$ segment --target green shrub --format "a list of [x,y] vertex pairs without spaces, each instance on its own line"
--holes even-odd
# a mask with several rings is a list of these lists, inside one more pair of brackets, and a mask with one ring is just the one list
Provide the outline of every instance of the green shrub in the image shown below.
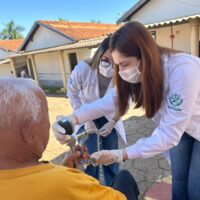
[[67,91],[60,87],[42,87],[42,89],[43,89],[45,93],[50,94],[65,94],[66,92]]

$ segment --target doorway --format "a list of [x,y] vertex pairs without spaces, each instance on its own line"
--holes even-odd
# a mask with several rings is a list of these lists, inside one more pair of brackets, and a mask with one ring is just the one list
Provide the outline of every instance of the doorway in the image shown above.
[[72,71],[77,64],[78,64],[77,57],[76,53],[74,52],[75,53],[70,53],[68,54],[70,67],[71,71]]

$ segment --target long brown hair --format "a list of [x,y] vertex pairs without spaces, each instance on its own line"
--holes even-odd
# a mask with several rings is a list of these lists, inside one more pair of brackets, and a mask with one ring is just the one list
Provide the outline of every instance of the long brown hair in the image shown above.
[[111,38],[110,45],[111,51],[117,50],[119,52],[128,57],[135,57],[140,60],[141,74],[141,82],[136,84],[129,83],[123,80],[118,74],[119,70],[119,66],[115,66],[115,81],[117,86],[119,105],[119,113],[121,116],[125,114],[128,108],[128,102],[131,97],[133,101],[136,104],[135,107],[136,108],[142,107],[145,111],[146,116],[149,118],[153,117],[160,107],[163,99],[163,75],[161,55],[164,53],[169,53],[174,51],[159,47],[155,42],[150,33],[143,25],[137,22],[129,22],[119,29],[113,34]]
[[94,69],[98,68],[100,60],[103,54],[109,49],[110,37],[111,36],[109,36],[105,38],[101,43],[95,53],[92,58],[85,60],[85,63],[86,61],[89,65],[90,66]]

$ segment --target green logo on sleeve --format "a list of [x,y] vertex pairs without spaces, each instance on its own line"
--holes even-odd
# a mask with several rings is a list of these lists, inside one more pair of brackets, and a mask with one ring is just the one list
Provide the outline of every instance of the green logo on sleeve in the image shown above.
[[174,93],[170,95],[168,99],[168,108],[172,109],[176,111],[182,111],[182,108],[181,110],[180,106],[183,102],[183,100],[180,94]]

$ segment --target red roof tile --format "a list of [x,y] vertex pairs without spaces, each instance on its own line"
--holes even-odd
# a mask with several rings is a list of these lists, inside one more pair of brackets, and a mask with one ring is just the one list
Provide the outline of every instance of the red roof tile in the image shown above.
[[23,39],[14,39],[10,40],[0,40],[0,48],[7,49],[5,50],[17,51],[18,47],[19,48],[23,41]]
[[76,41],[84,39],[88,39],[97,38],[111,33],[115,31],[120,27],[119,25],[111,24],[92,23],[81,22],[77,22],[59,21],[39,20],[40,23],[47,25],[54,29],[76,40]]

